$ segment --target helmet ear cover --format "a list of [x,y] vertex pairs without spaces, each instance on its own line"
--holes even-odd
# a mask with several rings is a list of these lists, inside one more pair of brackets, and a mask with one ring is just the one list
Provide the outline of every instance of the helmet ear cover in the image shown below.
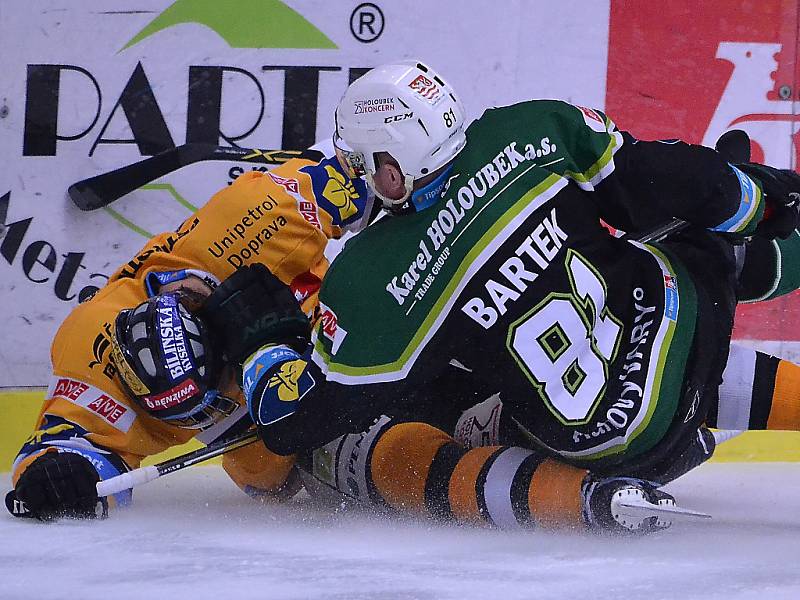
[[[384,65],[371,70],[351,84],[336,109],[336,127],[334,142],[338,157],[348,171],[365,177],[369,185],[390,212],[409,212],[398,208],[409,201],[416,181],[433,173],[450,163],[466,144],[464,108],[451,86],[432,69],[421,62],[411,61]],[[374,177],[377,171],[376,154],[386,152],[396,160],[405,179],[405,194],[398,198],[388,198],[376,187]]]
[[216,389],[222,367],[216,358],[208,329],[201,319],[192,314],[180,303],[178,293],[156,295],[134,308],[121,311],[116,317],[112,339],[112,359],[116,367],[120,383],[130,397],[150,416],[179,427],[193,429],[205,429],[229,414],[237,407],[236,402],[219,394]]

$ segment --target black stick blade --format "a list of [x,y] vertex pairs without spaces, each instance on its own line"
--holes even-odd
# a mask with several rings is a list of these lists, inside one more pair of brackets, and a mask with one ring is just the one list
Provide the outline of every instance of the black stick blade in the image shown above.
[[68,189],[68,196],[80,210],[91,211],[107,206],[123,196],[157,179],[193,163],[208,160],[237,161],[276,165],[295,158],[317,161],[324,159],[324,154],[315,150],[270,150],[215,146],[210,144],[188,143],[165,151],[137,162],[72,184]]
[[95,210],[108,205],[125,195],[152,181],[192,163],[211,158],[218,147],[207,144],[186,144],[165,151],[137,162],[72,184],[68,189],[68,194],[77,207],[85,211]]

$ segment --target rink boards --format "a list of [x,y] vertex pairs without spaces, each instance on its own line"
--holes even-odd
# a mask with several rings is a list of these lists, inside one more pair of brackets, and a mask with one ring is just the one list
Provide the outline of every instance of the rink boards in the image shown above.
[[[15,455],[22,444],[32,431],[44,394],[43,390],[0,391],[0,414],[4,415],[0,425],[0,473],[9,471]],[[800,432],[748,432],[727,442],[717,450],[714,460],[722,462],[769,462],[773,461],[786,462],[800,461]],[[179,446],[145,461],[145,464],[153,464],[199,447],[199,443],[191,442],[183,446]]]

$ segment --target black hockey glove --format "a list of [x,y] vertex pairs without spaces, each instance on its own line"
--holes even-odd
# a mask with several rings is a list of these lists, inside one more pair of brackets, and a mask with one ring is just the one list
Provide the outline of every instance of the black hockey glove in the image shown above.
[[749,162],[734,165],[739,169],[760,183],[765,197],[765,211],[764,216],[755,231],[755,235],[768,239],[780,238],[785,239],[797,228],[800,220],[800,175],[788,169],[779,169],[756,163]]
[[100,479],[98,472],[86,458],[71,452],[48,452],[32,462],[21,475],[14,490],[17,502],[7,499],[8,509],[16,516],[32,516],[42,521],[51,521],[61,518],[92,518],[107,516],[107,502],[97,496],[96,484]]
[[286,344],[300,352],[304,352],[310,340],[311,323],[302,311],[291,290],[262,264],[255,264],[240,268],[220,285],[208,298],[199,314],[209,326],[230,362],[238,366],[261,346],[268,344]]

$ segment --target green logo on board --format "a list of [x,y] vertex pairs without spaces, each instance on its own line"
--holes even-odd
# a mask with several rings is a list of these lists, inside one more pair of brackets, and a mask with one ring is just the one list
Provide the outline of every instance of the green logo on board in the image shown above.
[[336,49],[337,45],[304,17],[278,0],[239,0],[235,3],[216,0],[177,0],[153,20],[123,46],[124,50],[161,31],[182,24],[198,24],[209,28],[221,37],[231,48],[286,48],[309,49]]

